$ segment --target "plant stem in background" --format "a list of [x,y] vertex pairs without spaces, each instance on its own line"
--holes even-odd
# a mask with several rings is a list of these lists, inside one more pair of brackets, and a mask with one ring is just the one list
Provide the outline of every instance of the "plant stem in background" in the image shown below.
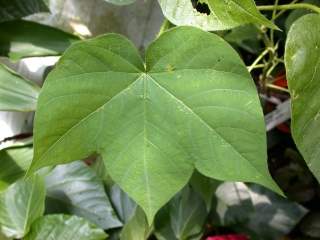
[[257,8],[261,11],[267,11],[272,10],[270,11],[277,10],[285,10],[302,9],[308,9],[318,13],[320,13],[320,8],[314,5],[306,3],[294,3],[296,4],[292,4],[278,5],[277,6],[275,5],[257,6]]
[[268,84],[267,82],[266,87],[269,88],[276,90],[282,91],[288,93],[289,93],[289,90],[285,88],[279,86],[269,83]]

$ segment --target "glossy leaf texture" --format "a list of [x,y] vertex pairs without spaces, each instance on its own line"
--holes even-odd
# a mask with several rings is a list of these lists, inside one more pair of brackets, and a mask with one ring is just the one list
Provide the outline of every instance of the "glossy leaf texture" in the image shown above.
[[292,120],[291,125],[293,137],[298,148],[316,178],[320,181],[320,134],[319,130],[320,126],[320,104],[319,100],[320,88],[320,14],[310,14],[300,18],[292,25],[287,38],[285,57],[286,68],[287,72],[288,83],[292,101]]
[[250,23],[259,24],[275,29],[278,29],[275,25],[261,14],[256,7],[254,0],[175,0],[158,0],[163,12],[167,19],[176,25],[180,26],[181,25],[195,26],[207,31],[213,31],[230,29],[242,25]]
[[155,234],[158,240],[194,240],[199,239],[203,236],[204,228],[204,224],[208,214],[205,203],[201,198],[200,195],[191,188],[187,186],[170,201],[164,208],[160,210],[156,217],[155,222]]
[[78,40],[78,37],[55,28],[45,25],[29,21],[21,20],[15,20],[17,21],[12,21],[0,23],[0,56],[7,56],[13,60],[18,60],[24,57],[40,56],[59,55],[63,53],[70,45],[72,43]]
[[131,4],[135,2],[137,0],[105,0],[106,2],[111,3],[115,5],[119,5],[121,6]]
[[277,195],[265,188],[254,184],[247,186],[246,184],[238,182],[233,183],[229,182],[225,182],[219,186],[216,192],[217,203],[216,210],[218,218],[213,220],[213,223],[217,225],[220,221],[221,226],[229,226],[238,231],[249,235],[251,240],[261,240],[259,239],[270,240],[279,239],[289,233],[306,214],[308,211],[301,206]]
[[40,218],[33,224],[30,233],[23,240],[42,240],[46,239],[63,240],[103,240],[107,238],[107,234],[101,229],[100,229],[81,218],[76,216],[60,215],[47,215]]
[[36,109],[37,99],[41,88],[34,83],[30,81],[25,79],[16,73],[10,70],[6,67],[0,63],[0,111],[33,111]]
[[0,22],[2,22],[14,20],[36,13],[41,12],[48,12],[48,9],[45,3],[41,0],[1,0],[0,3]]
[[0,162],[1,166],[0,171],[0,192],[7,188],[10,185],[16,181],[24,176],[32,161],[33,155],[33,150],[32,146],[27,146],[25,147],[17,147],[0,150]]
[[146,54],[146,69],[135,47],[126,39],[120,35],[110,34],[76,44],[69,48],[46,81],[39,99],[35,123],[35,157],[29,173],[45,166],[64,163],[83,158],[95,152],[101,154],[108,172],[113,180],[145,210],[150,224],[158,209],[163,205],[188,182],[195,168],[204,175],[221,180],[232,180],[257,182],[278,191],[278,188],[268,173],[266,158],[266,139],[263,115],[255,86],[246,68],[237,53],[220,37],[193,27],[179,27],[166,32],[150,45]]
[[108,229],[122,226],[122,224],[117,217],[106,194],[102,183],[91,169],[82,162],[78,161],[73,163],[58,166],[46,177],[47,197],[50,201],[48,203],[56,205],[55,212],[60,213],[59,209],[67,209],[68,213],[77,215],[86,219],[104,229]]
[[25,234],[29,232],[31,224],[39,217],[43,214],[44,210],[45,192],[45,188],[43,178],[37,175],[35,175],[26,180],[20,180],[6,189],[6,191],[0,193],[0,222],[1,230],[7,237],[16,238],[22,238]]

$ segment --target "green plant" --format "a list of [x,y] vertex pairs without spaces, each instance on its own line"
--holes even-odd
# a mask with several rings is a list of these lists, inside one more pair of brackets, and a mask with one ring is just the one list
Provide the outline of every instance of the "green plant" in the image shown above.
[[[1,150],[0,157],[6,167],[0,173],[0,228],[8,238],[43,239],[106,239],[103,229],[108,231],[110,238],[139,240],[151,237],[174,240],[201,239],[206,221],[218,219],[221,226],[237,223],[237,228],[250,234],[256,240],[260,233],[251,229],[263,224],[254,214],[258,212],[265,213],[257,196],[264,196],[274,203],[269,209],[278,204],[286,210],[278,214],[278,225],[290,217],[293,221],[280,229],[271,229],[272,234],[264,233],[267,239],[275,239],[290,230],[307,211],[303,208],[282,198],[283,193],[268,172],[266,134],[264,120],[258,93],[250,73],[258,71],[260,91],[268,89],[290,93],[292,101],[292,131],[296,143],[316,178],[320,181],[319,150],[320,103],[317,99],[320,76],[320,8],[315,4],[293,1],[288,4],[280,4],[281,0],[275,0],[273,5],[258,5],[252,0],[204,0],[194,1],[180,0],[170,1],[158,0],[166,19],[157,37],[146,50],[144,59],[129,40],[118,34],[109,34],[82,41],[77,37],[54,28],[19,19],[29,14],[47,10],[45,3],[37,0],[26,12],[19,1],[5,3],[17,11],[8,18],[7,11],[0,10],[0,32],[4,33],[0,40],[0,54],[14,60],[32,56],[63,55],[50,73],[42,89],[0,64],[0,110],[36,111],[33,144],[16,144]],[[300,18],[292,24],[286,37],[285,57],[281,49],[280,29],[275,22],[289,11],[302,9],[314,12]],[[280,65],[285,65],[290,90],[274,84],[274,72]],[[248,67],[227,41],[239,51],[244,49],[257,56]],[[219,181],[246,182],[260,184],[280,194],[274,194],[256,185],[236,183],[232,186]],[[133,1],[106,1],[122,5]],[[11,203],[13,193],[20,201]],[[91,155],[93,166],[88,166],[88,159]],[[212,217],[215,206],[219,216]],[[235,207],[241,204],[246,211]],[[67,230],[63,223],[71,225]],[[78,159],[87,159],[86,164]],[[77,237],[71,234],[78,231]],[[20,179],[26,173],[26,179]]]

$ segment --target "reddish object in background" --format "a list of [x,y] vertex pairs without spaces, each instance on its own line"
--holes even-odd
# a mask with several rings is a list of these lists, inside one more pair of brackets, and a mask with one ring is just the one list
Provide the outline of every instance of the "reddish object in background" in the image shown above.
[[248,237],[244,235],[235,234],[233,235],[223,235],[211,237],[209,237],[205,240],[249,240],[249,238]]

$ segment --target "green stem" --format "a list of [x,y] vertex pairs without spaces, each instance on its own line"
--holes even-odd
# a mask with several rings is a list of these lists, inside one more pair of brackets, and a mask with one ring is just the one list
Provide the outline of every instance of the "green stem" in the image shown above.
[[258,64],[264,57],[264,56],[268,54],[270,50],[270,48],[268,48],[264,50],[256,59],[252,64],[252,65],[248,67],[248,71],[250,72],[254,69],[255,69]]
[[[286,12],[286,10],[283,10],[279,11],[279,12],[275,17],[275,19],[279,18],[280,16]],[[289,4],[291,5],[296,3],[300,0],[294,0]]]
[[169,20],[165,19],[162,24],[158,33],[157,37],[161,36],[160,35],[171,27],[171,24]]
[[257,6],[257,8],[261,11],[267,11],[272,10],[270,11],[277,10],[285,10],[302,9],[307,9],[311,10],[320,14],[320,7],[318,7],[314,5],[306,3],[297,3],[295,4],[289,4],[281,5],[273,6],[275,5]]
[[[274,29],[271,29],[270,35],[270,39],[273,47],[274,45]],[[272,13],[272,21],[275,22],[276,15],[277,11],[277,9],[275,8]],[[274,5],[275,7],[279,6],[279,0],[275,0],[275,4]]]

